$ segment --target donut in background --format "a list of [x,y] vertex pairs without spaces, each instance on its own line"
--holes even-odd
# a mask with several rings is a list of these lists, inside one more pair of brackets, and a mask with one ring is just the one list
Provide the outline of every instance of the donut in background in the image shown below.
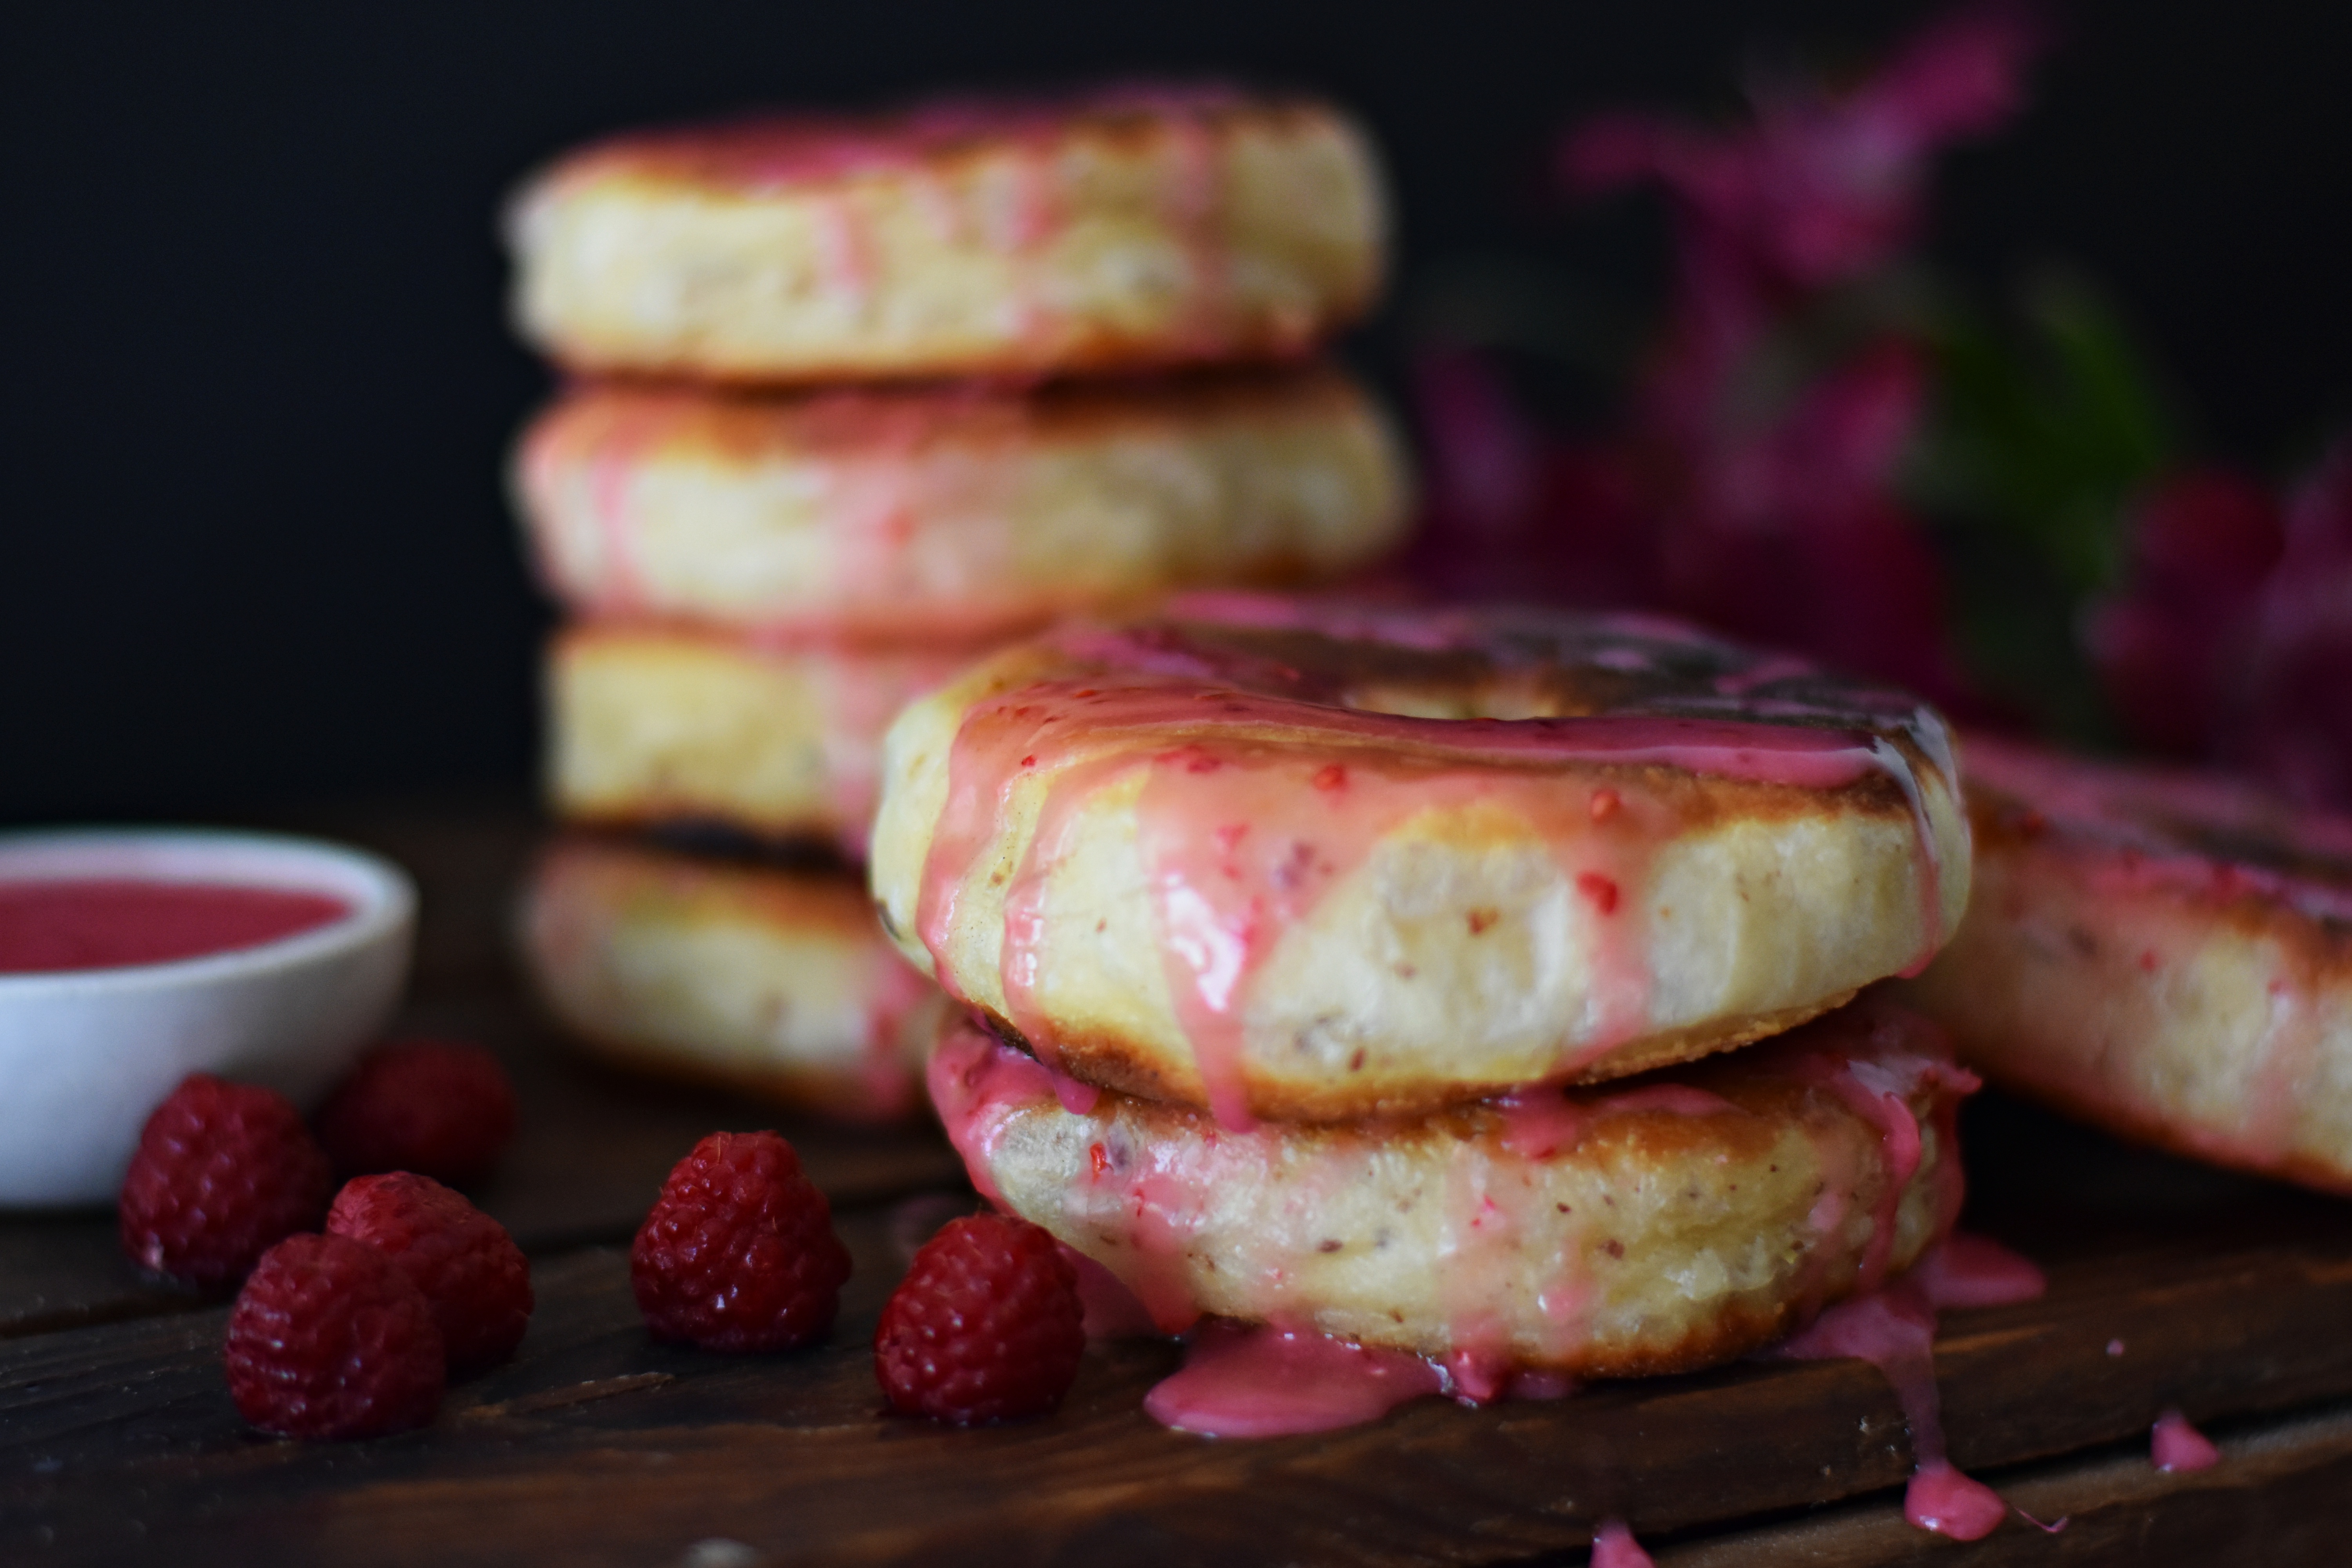
[[947,375],[1060,375],[1296,357],[1366,310],[1381,287],[1388,207],[1365,133],[1328,105],[1253,97],[1220,88],[1109,90],[1060,104],[941,101],[894,116],[755,120],[619,137],[567,155],[527,183],[509,205],[507,235],[518,268],[513,312],[522,337],[569,370],[781,383]]

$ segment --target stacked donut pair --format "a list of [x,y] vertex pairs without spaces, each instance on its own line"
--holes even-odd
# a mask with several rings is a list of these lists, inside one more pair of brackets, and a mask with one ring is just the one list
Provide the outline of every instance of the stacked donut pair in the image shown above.
[[1678,1371],[1743,1353],[1907,1268],[1950,1228],[1961,1198],[1953,1112],[1975,1081],[1949,1059],[1935,1027],[1859,989],[1927,963],[1958,921],[1969,896],[1970,837],[1945,724],[1918,702],[1650,618],[1351,606],[1259,595],[1207,595],[1145,618],[1072,623],[1000,652],[908,707],[889,731],[870,874],[891,937],[955,999],[928,1068],[931,1099],[981,1190],[1108,1271],[1164,1331],[1212,1315],[1282,1338],[1408,1352],[1467,1398],[1574,1377]]
[[1397,542],[1407,508],[1398,442],[1366,395],[1315,351],[1372,300],[1382,275],[1385,219],[1378,172],[1363,137],[1325,107],[1214,91],[1118,91],[1051,108],[949,103],[877,119],[767,120],[618,139],[567,156],[525,185],[509,215],[520,330],[572,378],[519,442],[512,485],[543,580],[571,616],[548,650],[549,795],[575,831],[544,858],[527,902],[527,947],[542,993],[575,1033],[608,1056],[749,1085],[851,1117],[888,1118],[917,1102],[915,1026],[929,990],[889,952],[855,872],[874,805],[882,730],[901,706],[989,647],[1072,610],[1101,610],[1183,586],[1313,583],[1364,565]]

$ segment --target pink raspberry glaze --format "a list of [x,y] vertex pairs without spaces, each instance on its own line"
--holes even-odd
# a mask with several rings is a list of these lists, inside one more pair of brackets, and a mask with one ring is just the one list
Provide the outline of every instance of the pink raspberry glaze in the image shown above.
[[1076,1277],[1083,1311],[1083,1329],[1089,1339],[1155,1337],[1160,1332],[1150,1313],[1120,1279],[1101,1263],[1063,1243],[1058,1248]]
[[1313,1331],[1212,1321],[1194,1330],[1183,1368],[1154,1387],[1145,1398],[1145,1412],[1166,1426],[1209,1437],[1265,1437],[1317,1432],[1366,1423],[1411,1400],[1445,1392],[1446,1376],[1427,1360],[1405,1352],[1362,1346]]
[[[819,225],[820,277],[829,294],[863,304],[877,286],[872,204],[856,200],[860,185],[881,178],[901,181],[941,246],[978,246],[1013,258],[1034,255],[1066,231],[1075,213],[1065,189],[1072,139],[1093,132],[1131,142],[1139,131],[1159,138],[1156,198],[1189,263],[1182,296],[1187,315],[1171,340],[1180,358],[1200,362],[1231,357],[1236,314],[1224,239],[1229,221],[1223,145],[1228,122],[1244,114],[1283,120],[1324,112],[1304,103],[1253,100],[1227,86],[1119,85],[1061,101],[973,99],[938,100],[893,114],[754,117],[618,137],[572,153],[522,194],[522,206],[571,187],[616,179],[680,182],[745,199],[792,192],[814,205]],[[1066,312],[1036,287],[1038,279],[1016,268],[1008,320],[1022,345],[1051,348]],[[1320,322],[1276,321],[1250,335],[1273,340],[1253,347],[1298,353]],[[977,184],[964,167],[985,160],[1002,178]]]
[[1782,1344],[1777,1354],[1797,1360],[1854,1358],[1871,1362],[1892,1384],[1911,1430],[1916,1468],[1906,1496],[1906,1518],[1919,1528],[1965,1540],[1978,1540],[1996,1527],[2007,1510],[1996,1493],[1959,1473],[1946,1458],[1932,1357],[1935,1310],[1916,1280],[1906,1279],[1830,1308],[1810,1327]]
[[1999,1306],[2037,1300],[2046,1291],[2046,1279],[2038,1266],[1989,1238],[1955,1232],[1925,1256],[1911,1272],[1937,1310]]
[[[1491,1309],[1505,1274],[1515,1268],[1525,1214],[1514,1196],[1513,1183],[1481,1162],[1468,1162],[1449,1171],[1444,1195],[1455,1241],[1444,1280],[1454,1349],[1444,1360],[1444,1370],[1457,1395],[1481,1404],[1517,1390],[1514,1364]],[[1593,1123],[1604,1117],[1649,1112],[1693,1117],[1746,1114],[1725,1098],[1695,1086],[1662,1082],[1607,1092],[1588,1090],[1571,1094],[1554,1087],[1530,1088],[1490,1103],[1504,1118],[1501,1144],[1511,1154],[1536,1161],[1576,1145]],[[1566,1337],[1582,1329],[1595,1300],[1595,1286],[1565,1260],[1538,1300],[1543,1313]]]
[[341,899],[312,891],[225,883],[93,878],[0,880],[0,973],[60,973],[176,962],[259,946],[323,927],[351,914],[351,906]]
[[[1795,1062],[1799,1076],[1838,1095],[1855,1113],[1878,1125],[1890,1175],[1874,1216],[1874,1227],[1857,1280],[1857,1291],[1869,1292],[1885,1280],[1895,1238],[1901,1198],[1924,1153],[1924,1134],[1908,1101],[1922,1079],[1933,1079],[1955,1093],[1942,1101],[1944,1147],[1957,1150],[1957,1100],[1979,1089],[1980,1080],[1943,1056],[1940,1034],[1912,1014],[1864,1002],[1838,1016],[1867,1030],[1873,1053],[1864,1058],[1829,1050],[1809,1051]],[[1937,1234],[1948,1232],[1957,1217],[1963,1194],[1956,1159],[1942,1166],[1949,1176],[1940,1195]],[[1823,1194],[1843,1206],[1841,1185],[1833,1184]],[[1932,1039],[1936,1055],[1922,1054],[1917,1047]]]
[[[1252,1135],[1213,1135],[1192,1152],[1128,1145],[1106,1127],[1092,1168],[1072,1175],[1072,1203],[1118,1241],[1088,1310],[1097,1332],[1181,1331],[1199,1317],[1184,1265],[1208,1193],[1265,1154]],[[1509,1270],[1521,1266],[1528,1186],[1488,1160],[1470,1158],[1447,1170],[1441,1196],[1447,1223],[1444,1302],[1453,1351],[1429,1371],[1443,1390],[1475,1404],[1507,1394],[1530,1398],[1566,1391],[1517,1365],[1493,1307]],[[1925,1139],[1907,1105],[1929,1083],[1946,1106],[1974,1083],[1933,1053],[1940,1043],[1933,1028],[1896,1009],[1864,1004],[1808,1026],[1769,1071],[1793,1075],[1845,1101],[1877,1125],[1889,1153],[1887,1177],[1907,1181],[1921,1159]],[[988,1175],[997,1143],[1013,1114],[1058,1103],[1053,1073],[966,1019],[943,1037],[930,1065],[932,1094],[949,1134],[983,1191],[1002,1201]],[[1648,1083],[1612,1092],[1531,1089],[1492,1103],[1503,1121],[1496,1140],[1519,1159],[1539,1159],[1577,1144],[1595,1124],[1623,1115],[1747,1116],[1737,1103],[1691,1084]],[[2019,1300],[2040,1289],[2039,1270],[1988,1241],[1967,1238],[1932,1251],[1905,1285],[1932,1321],[1933,1307]],[[1566,1343],[1581,1334],[1594,1289],[1575,1259],[1562,1256],[1538,1301]],[[1937,1194],[1938,1227],[1947,1229],[1961,1197],[1957,1176]],[[1826,1233],[1846,1224],[1844,1207],[1835,1205],[1814,1220]],[[1831,1172],[1828,1187],[1852,1186],[1859,1173]],[[1892,1231],[1892,1205],[1873,1214],[1874,1224]],[[1874,1239],[1868,1254],[1883,1266],[1888,1251]],[[1337,1376],[1330,1367],[1368,1364],[1341,1358],[1318,1375]]]
[[[2270,1017],[2243,1087],[2243,1120],[2230,1129],[2189,1119],[2166,1129],[2183,1150],[2220,1163],[2273,1171],[2294,1158],[2306,1096],[2324,1075],[2332,1010],[2305,953],[2335,950],[2342,925],[2352,921],[2352,816],[2301,807],[2247,781],[2185,769],[2107,763],[1975,735],[1967,742],[1972,800],[1992,842],[2117,910],[2161,903],[2192,911],[2186,921],[2142,921],[2137,929],[2152,935],[2136,958],[2148,994],[2169,997],[2200,953],[2194,932],[2223,916],[2234,924],[2255,922],[2280,940],[2268,983]],[[2126,1089],[2121,1070],[2102,1068],[2104,1092],[2126,1095],[2136,1115],[2167,1124],[2185,1112],[2160,1110],[2143,1089]],[[2022,911],[2014,904],[2003,913],[2013,922]]]
[[770,115],[614,137],[570,155],[554,171],[559,181],[624,173],[698,180],[748,193],[800,187],[869,174],[919,173],[933,159],[995,143],[1042,153],[1076,123],[1154,119],[1187,124],[1204,123],[1249,103],[1237,89],[1223,84],[1138,84],[1116,85],[1064,100],[970,98],[935,100],[893,113],[860,115]]
[[1056,1094],[1051,1074],[1039,1062],[992,1039],[966,1020],[944,1037],[927,1064],[927,1087],[951,1142],[964,1161],[971,1180],[982,1195],[1002,1208],[1007,1206],[990,1175],[995,1142],[1002,1135],[1006,1114],[1025,1103]]
[[[1184,1368],[1147,1396],[1146,1410],[1163,1424],[1203,1436],[1245,1437],[1315,1432],[1375,1419],[1411,1399],[1444,1393],[1473,1404],[1502,1396],[1552,1398],[1570,1391],[1566,1380],[1520,1369],[1476,1349],[1481,1245],[1507,1237],[1507,1210],[1470,1184],[1448,1192],[1461,1238],[1454,1255],[1464,1304],[1454,1339],[1465,1348],[1439,1363],[1404,1352],[1361,1346],[1302,1329],[1205,1321],[1193,1330]],[[1917,1527],[1968,1541],[1988,1534],[2008,1511],[2000,1496],[1949,1464],[1940,1426],[1932,1352],[1937,1310],[2031,1300],[2045,1288],[2038,1267],[1987,1238],[1948,1232],[1961,1196],[1957,1177],[1939,1196],[1939,1225],[1948,1234],[1906,1276],[1832,1307],[1776,1352],[1798,1360],[1856,1357],[1875,1364],[1895,1388],[1911,1430],[1916,1468],[1906,1494],[1906,1517]],[[1901,1011],[1867,1003],[1811,1026],[1819,1045],[1790,1054],[1796,1071],[1878,1125],[1893,1175],[1916,1173],[1925,1141],[1907,1103],[1925,1078],[1937,1080],[1948,1108],[1975,1080],[1936,1055],[1936,1033]],[[932,1064],[932,1089],[951,1139],[986,1191],[985,1162],[1010,1110],[1056,1095],[1054,1074],[968,1023],[944,1038]],[[1531,1159],[1573,1145],[1602,1111],[1640,1110],[1694,1116],[1740,1112],[1730,1101],[1692,1085],[1654,1084],[1579,1100],[1551,1089],[1531,1089],[1494,1102],[1506,1117],[1506,1146]],[[1095,1264],[1088,1331],[1118,1333],[1181,1327],[1191,1311],[1171,1279],[1153,1279],[1147,1267],[1139,1294],[1162,1298],[1147,1314],[1118,1277]],[[1154,1191],[1150,1173],[1138,1182],[1133,1236],[1141,1258],[1181,1256],[1185,1194]],[[2154,1437],[2159,1465],[2168,1450],[2191,1468],[2202,1441],[2176,1412],[2168,1412]],[[1648,1560],[1620,1522],[1605,1522],[1595,1539],[1595,1561],[1632,1565]],[[1561,1282],[1562,1314],[1571,1319],[1584,1307],[1578,1281]],[[1856,1034],[1854,1059],[1840,1057],[1827,1041]],[[1880,1235],[1892,1235],[1893,1205],[1874,1215]],[[1883,1268],[1887,1251],[1874,1235],[1871,1255]],[[1816,1223],[1842,1224],[1842,1208]]]
[[1916,1271],[1889,1285],[1830,1308],[1811,1326],[1783,1343],[1776,1353],[1788,1359],[1814,1360],[1851,1357],[1871,1362],[1893,1386],[1910,1428],[1916,1468],[1906,1496],[1906,1518],[1919,1528],[1961,1540],[1978,1540],[1997,1527],[2008,1510],[1996,1492],[1958,1471],[1947,1458],[1932,1354],[1938,1307],[1990,1305],[2032,1299],[2042,1289],[2039,1269],[1988,1240],[1970,1237],[1949,1239],[1922,1262]]
[[[966,1018],[942,1038],[930,1058],[926,1077],[933,1103],[976,1188],[1002,1209],[1013,1211],[989,1175],[995,1147],[1011,1112],[1045,1099],[1061,1102],[1060,1075],[989,1036]],[[1130,1273],[1113,1279],[1139,1304],[1160,1332],[1177,1333],[1190,1327],[1201,1315],[1174,1265],[1183,1252],[1183,1217],[1190,1208],[1183,1190],[1148,1171],[1138,1175],[1129,1191]],[[1106,1322],[1124,1321],[1128,1314],[1097,1284],[1088,1314]],[[1086,1113],[1064,1104],[1072,1115]]]
[[[1926,938],[1912,967],[1923,965],[1944,940],[1939,866],[1918,768],[1954,777],[1940,722],[1905,699],[1834,685],[1786,659],[1768,660],[1687,630],[1641,618],[1385,611],[1226,595],[1190,601],[1219,618],[1062,631],[1045,641],[1072,671],[973,704],[950,753],[950,791],[921,875],[916,933],[935,956],[946,952],[961,888],[993,839],[1010,794],[1034,777],[1048,780],[1036,829],[1008,885],[999,974],[1010,1020],[1045,1060],[1056,1058],[1053,1026],[1036,1001],[1045,931],[1043,891],[1096,787],[1139,770],[1146,775],[1135,811],[1171,990],[1211,1108],[1228,1128],[1253,1125],[1241,1058],[1251,978],[1279,940],[1402,823],[1425,810],[1489,806],[1528,823],[1582,896],[1578,918],[1596,959],[1592,1026],[1560,1070],[1567,1075],[1638,1034],[1649,1003],[1649,962],[1629,912],[1655,851],[1682,824],[1647,780],[1659,770],[1812,792],[1836,791],[1874,775],[1894,781],[1913,807]],[[1559,717],[1433,719],[1382,710],[1401,698],[1366,680],[1402,658],[1420,679],[1404,698],[1472,702],[1499,685],[1504,704],[1549,706]]]
[[2164,1411],[2154,1425],[2151,1435],[2151,1458],[2156,1469],[2170,1473],[2199,1471],[2218,1464],[2220,1456],[2216,1447],[2189,1423],[2183,1413],[2176,1406]]
[[2213,903],[2270,900],[2315,919],[2352,921],[2352,816],[2300,807],[2242,780],[2177,768],[2105,763],[1973,733],[1965,746],[1969,781],[2011,799],[2008,825],[2040,842],[2099,861],[2102,876],[2120,891],[2137,893],[2159,888]]
[[1621,1519],[1612,1518],[1602,1521],[1594,1533],[1590,1568],[1654,1568],[1653,1560],[1634,1538],[1628,1525]]

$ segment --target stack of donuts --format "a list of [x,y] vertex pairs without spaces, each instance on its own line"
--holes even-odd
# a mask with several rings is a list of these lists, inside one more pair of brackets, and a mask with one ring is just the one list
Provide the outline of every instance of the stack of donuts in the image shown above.
[[884,942],[859,877],[885,727],[902,704],[992,647],[1074,610],[1102,612],[1181,588],[1315,583],[1362,567],[1398,542],[1408,507],[1399,443],[1370,399],[1317,350],[1372,302],[1382,279],[1386,220],[1379,172],[1364,137],[1326,106],[1222,91],[1129,90],[1049,106],[952,102],[875,118],[771,119],[619,138],[565,156],[525,184],[509,213],[520,329],[570,380],[519,441],[512,486],[542,578],[569,617],[547,651],[548,794],[569,833],[543,858],[526,901],[526,948],[542,994],[579,1037],[610,1058],[748,1086],[851,1118],[887,1119],[916,1106],[929,988]]
[[1192,1430],[1266,1431],[1265,1400],[1318,1397],[1336,1356],[1405,1396],[1443,1387],[1475,1400],[1578,1377],[1682,1371],[1749,1352],[1910,1267],[1949,1230],[1961,1198],[1953,1112],[1975,1080],[1949,1060],[1937,1030],[1862,987],[1924,966],[1958,924],[1969,895],[1970,837],[1945,722],[1916,700],[1652,618],[1398,608],[1213,593],[1141,616],[1071,622],[996,653],[909,706],[888,732],[870,869],[876,899],[898,947],[953,997],[928,1068],[930,1096],[980,1189],[996,1203],[1049,1229],[1168,1332],[1209,1317],[1275,1358],[1204,1393],[1189,1371],[1153,1394],[1154,1414]]

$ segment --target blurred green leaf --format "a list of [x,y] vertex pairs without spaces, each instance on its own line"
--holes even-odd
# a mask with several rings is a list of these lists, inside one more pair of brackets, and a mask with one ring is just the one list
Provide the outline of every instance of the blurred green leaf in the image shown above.
[[2077,276],[2053,269],[2028,282],[2012,326],[1994,322],[1948,301],[1932,317],[1926,334],[1936,372],[1931,410],[1904,480],[1906,498],[1934,521],[1953,572],[1956,618],[1970,668],[1990,695],[2030,714],[2046,729],[2089,744],[2109,738],[2110,726],[2075,633],[2084,605],[2116,581],[2125,551],[2124,521],[2131,501],[2173,461],[2179,437],[2158,382],[2121,319],[2093,287]]

